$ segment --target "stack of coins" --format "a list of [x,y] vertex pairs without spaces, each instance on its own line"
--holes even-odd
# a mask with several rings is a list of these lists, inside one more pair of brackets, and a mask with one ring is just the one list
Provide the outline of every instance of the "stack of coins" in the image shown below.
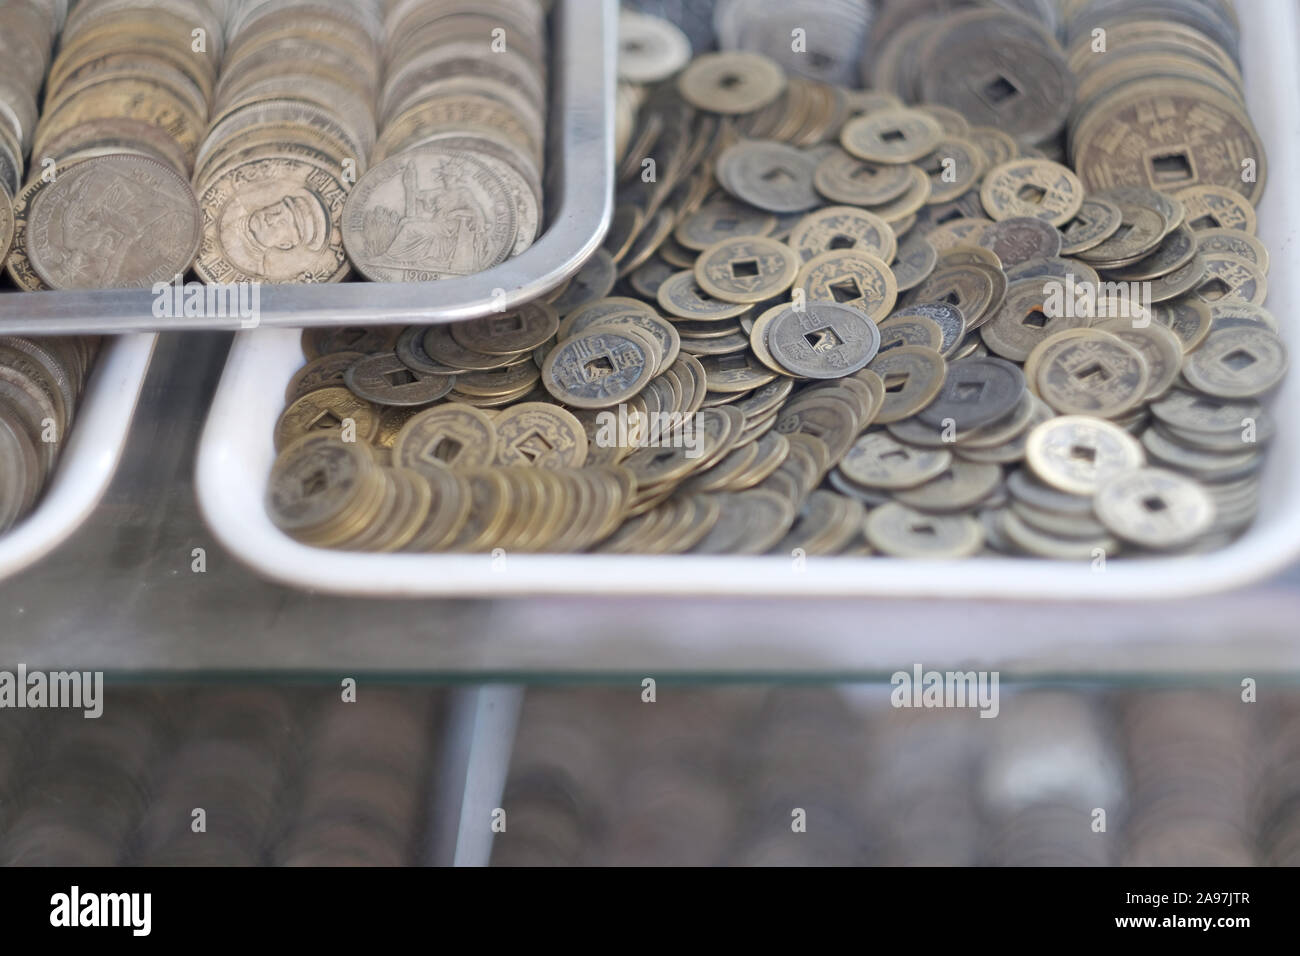
[[132,4],[89,0],[70,12],[46,84],[42,116],[33,140],[28,182],[14,200],[15,234],[7,269],[20,289],[142,288],[172,279],[188,270],[198,245],[199,211],[188,177],[207,116],[209,99],[221,56],[223,31],[221,19],[204,0],[156,0]]
[[[1248,526],[1256,511],[1262,451],[1276,429],[1265,405],[1287,371],[1287,354],[1263,302],[1268,254],[1255,238],[1251,197],[1222,183],[1136,183],[1128,173],[1088,191],[1089,172],[1046,159],[1038,148],[1065,120],[1015,128],[1009,116],[1044,121],[1046,104],[998,118],[971,108],[986,125],[972,126],[950,105],[907,107],[892,92],[848,92],[813,79],[792,80],[778,64],[754,52],[723,52],[698,56],[672,79],[646,90],[637,137],[625,156],[613,224],[600,253],[546,303],[462,325],[308,337],[308,358],[279,431],[282,449],[308,430],[340,431],[347,418],[357,443],[393,448],[391,466],[442,471],[545,465],[631,479],[619,524],[592,545],[607,552],[863,554],[949,559],[993,552],[1092,562],[1121,553],[1168,554],[1220,547]],[[482,489],[471,509],[474,548],[562,547],[527,535],[539,496],[478,475]],[[381,499],[375,488],[308,518],[277,514],[284,528],[374,544],[354,518],[362,500]],[[958,14],[935,35],[954,40],[985,35],[986,19]],[[1166,117],[1172,142],[1202,114]],[[1052,48],[1051,30],[1031,23],[1030,33]],[[468,532],[442,547],[466,548]]]
[[380,72],[378,45],[383,29],[376,0],[325,4],[303,0],[267,3],[246,0],[230,14],[228,55],[214,95],[211,125],[198,153],[194,179],[203,213],[202,241],[194,269],[209,283],[303,283],[340,281],[351,270],[343,247],[342,216],[348,189],[364,172],[376,138],[375,101]]
[[529,248],[543,222],[542,176],[546,125],[548,31],[545,11],[538,0],[406,0],[390,5],[385,22],[385,80],[378,102],[381,129],[371,170],[361,177],[348,198],[343,219],[343,240],[352,263],[361,274],[374,281],[426,281],[479,273]]
[[0,534],[12,526],[34,508],[61,454],[89,371],[99,347],[99,339],[84,337],[36,339],[21,337],[0,337]]
[[4,260],[12,234],[12,211],[9,200],[18,193],[24,177],[25,158],[30,150],[38,116],[38,98],[49,63],[54,38],[60,29],[67,7],[65,0],[0,0],[0,265]]

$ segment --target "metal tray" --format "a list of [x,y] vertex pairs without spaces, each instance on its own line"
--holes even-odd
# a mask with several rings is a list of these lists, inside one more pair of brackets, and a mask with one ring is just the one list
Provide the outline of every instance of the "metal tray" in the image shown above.
[[[987,598],[1017,600],[1148,600],[1195,597],[1257,581],[1285,567],[1300,554],[1300,429],[1281,428],[1267,455],[1262,478],[1260,515],[1252,528],[1230,546],[1206,556],[1114,560],[1097,569],[1092,562],[990,557],[944,562],[872,557],[739,557],[488,554],[370,554],[312,548],[292,540],[272,525],[264,506],[265,487],[275,456],[271,439],[289,377],[303,362],[298,336],[283,330],[256,330],[237,336],[202,437],[196,479],[200,507],[214,534],[233,555],[266,577],[307,590],[378,597],[569,595],[590,596],[634,595],[855,598]],[[1242,25],[1248,104],[1269,152],[1273,172],[1259,214],[1259,234],[1276,257],[1270,276],[1270,302],[1277,304],[1300,300],[1297,234],[1300,212],[1300,82],[1294,63],[1300,47],[1300,9],[1293,0],[1258,0],[1259,11]],[[1293,370],[1273,401],[1280,422],[1300,418],[1300,370]],[[1300,315],[1276,306],[1282,334],[1294,354],[1300,354]]]
[[[484,316],[502,307],[493,290],[503,289],[506,309],[550,292],[575,273],[599,246],[608,228],[613,208],[614,93],[616,88],[617,0],[559,0],[552,15],[553,53],[547,179],[547,229],[524,253],[478,275],[427,283],[387,283],[349,282],[314,285],[268,285],[261,287],[258,326],[273,327],[436,324]],[[195,319],[158,318],[153,315],[154,295],[147,290],[102,290],[86,292],[17,292],[0,295],[0,334],[108,334],[143,331],[236,330],[247,327],[238,316]]]

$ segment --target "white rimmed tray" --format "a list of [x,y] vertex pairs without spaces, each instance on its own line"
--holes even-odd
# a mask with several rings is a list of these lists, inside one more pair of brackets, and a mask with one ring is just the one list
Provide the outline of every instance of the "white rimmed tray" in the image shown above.
[[36,508],[8,532],[0,535],[0,581],[37,562],[71,535],[92,512],[104,494],[123,454],[130,426],[157,339],[155,334],[132,334],[107,341],[91,373],[66,444],[49,485]]
[[[984,557],[956,562],[906,561],[886,558],[686,557],[579,555],[376,555],[314,549],[295,542],[273,526],[264,509],[264,493],[274,457],[272,434],[288,378],[303,362],[298,332],[265,329],[238,334],[200,444],[196,483],[201,509],[214,534],[231,553],[266,577],[304,589],[369,596],[516,596],[542,594],[599,595],[789,596],[990,598],[1020,600],[1086,599],[1135,600],[1186,597],[1239,586],[1275,573],[1300,555],[1300,431],[1287,425],[1300,417],[1300,369],[1290,375],[1272,404],[1282,426],[1270,449],[1262,479],[1260,516],[1250,531],[1227,548],[1208,555],[1184,558],[1112,560],[1100,571],[1091,563]],[[1250,110],[1269,152],[1270,180],[1259,208],[1259,234],[1272,252],[1270,303],[1300,302],[1296,225],[1300,220],[1300,78],[1296,68],[1300,14],[1292,0],[1258,0],[1243,23],[1242,51]],[[1300,322],[1290,308],[1274,308],[1293,354],[1300,355]]]

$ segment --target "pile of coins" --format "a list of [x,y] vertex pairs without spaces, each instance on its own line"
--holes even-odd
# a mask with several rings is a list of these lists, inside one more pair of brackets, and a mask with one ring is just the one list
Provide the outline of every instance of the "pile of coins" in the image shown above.
[[779,63],[787,72],[825,83],[846,87],[855,85],[865,42],[872,28],[874,8],[863,0],[718,0],[714,10],[714,26],[719,48],[724,51],[746,51],[760,53]]
[[187,272],[197,248],[200,214],[188,177],[208,114],[208,104],[221,56],[222,20],[203,0],[163,0],[135,5],[93,0],[77,5],[69,15],[46,83],[44,104],[33,142],[28,182],[16,196],[14,244],[6,267],[19,289],[145,288]]
[[383,26],[376,0],[324,4],[302,0],[268,3],[246,0],[230,13],[228,54],[214,96],[211,122],[198,153],[194,177],[202,212],[202,239],[194,269],[208,283],[307,283],[340,281],[351,271],[341,235],[343,210],[350,184],[363,174],[376,139],[375,101],[381,70],[378,48]]
[[[443,549],[567,549],[570,499],[555,505],[556,480],[525,478],[531,467],[626,489],[613,511],[592,511],[593,548],[609,552],[866,554],[949,559],[991,552],[1094,561],[1121,553],[1173,554],[1219,548],[1249,525],[1258,507],[1258,468],[1276,425],[1264,406],[1289,364],[1273,318],[1263,307],[1268,253],[1254,236],[1256,183],[1237,184],[1238,169],[1209,165],[1192,186],[1117,170],[1106,183],[1053,160],[1073,104],[1073,80],[1055,87],[1035,77],[1060,55],[1056,26],[979,8],[909,30],[965,65],[942,87],[901,90],[910,96],[969,86],[969,71],[991,66],[953,53],[1006,29],[1017,52],[1037,44],[1047,58],[1002,65],[991,85],[1015,87],[998,113],[960,99],[913,107],[888,90],[852,91],[787,72],[753,51],[706,53],[643,93],[636,134],[623,158],[614,221],[603,247],[565,289],[522,310],[456,326],[311,334],[280,425],[270,508],[280,526],[313,543],[430,550],[429,535],[391,530],[411,501],[372,476],[375,467],[417,471],[436,490],[470,471],[481,486],[460,534],[444,537]],[[639,50],[659,50],[665,65],[681,45],[633,19]],[[1204,113],[1164,115],[1166,145],[1197,134]],[[1089,92],[1113,73],[1129,96],[1134,74],[1116,50],[1115,65],[1084,77]],[[335,448],[345,420],[355,425],[347,455]],[[1072,126],[1075,142],[1095,127],[1088,115]],[[1070,27],[1093,22],[1080,4]],[[969,125],[959,107],[988,125]]]
[[385,79],[378,103],[381,130],[373,157],[375,165],[357,183],[348,197],[342,220],[342,241],[357,271],[373,281],[429,281],[478,273],[526,250],[537,237],[543,220],[542,178],[548,89],[546,12],[537,0],[502,0],[468,3],[463,0],[412,0],[391,5],[385,24],[383,55]]
[[99,339],[84,337],[33,339],[21,337],[0,337],[0,534],[9,529],[34,508],[61,454],[89,372],[99,347]]

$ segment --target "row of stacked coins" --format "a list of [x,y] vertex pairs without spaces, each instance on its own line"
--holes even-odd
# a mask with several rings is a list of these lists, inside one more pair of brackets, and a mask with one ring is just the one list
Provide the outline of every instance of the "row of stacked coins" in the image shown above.
[[[17,194],[23,181],[26,157],[30,149],[38,115],[38,98],[49,64],[52,47],[67,11],[66,0],[3,0],[0,4],[0,96],[0,189],[11,198]],[[9,241],[4,226],[4,199],[0,199],[0,265],[4,260]]]
[[223,27],[220,12],[205,0],[149,0],[137,3],[87,0],[70,12],[47,80],[40,122],[34,135],[27,183],[15,198],[15,235],[7,267],[15,283],[23,290],[148,287],[187,271],[198,246],[199,211],[188,179],[204,127],[222,53]]
[[202,211],[202,241],[194,268],[202,280],[213,283],[302,283],[340,281],[351,271],[341,237],[343,209],[349,186],[364,174],[376,137],[375,104],[380,74],[379,45],[383,27],[376,0],[245,0],[231,11],[227,60],[214,94],[212,119],[198,152],[194,179]]
[[375,281],[426,281],[478,273],[524,251],[537,237],[544,215],[542,183],[548,88],[546,11],[538,0],[399,0],[388,6],[383,50],[386,75],[378,103],[381,129],[372,168],[353,188],[343,215],[343,241],[358,272]]

